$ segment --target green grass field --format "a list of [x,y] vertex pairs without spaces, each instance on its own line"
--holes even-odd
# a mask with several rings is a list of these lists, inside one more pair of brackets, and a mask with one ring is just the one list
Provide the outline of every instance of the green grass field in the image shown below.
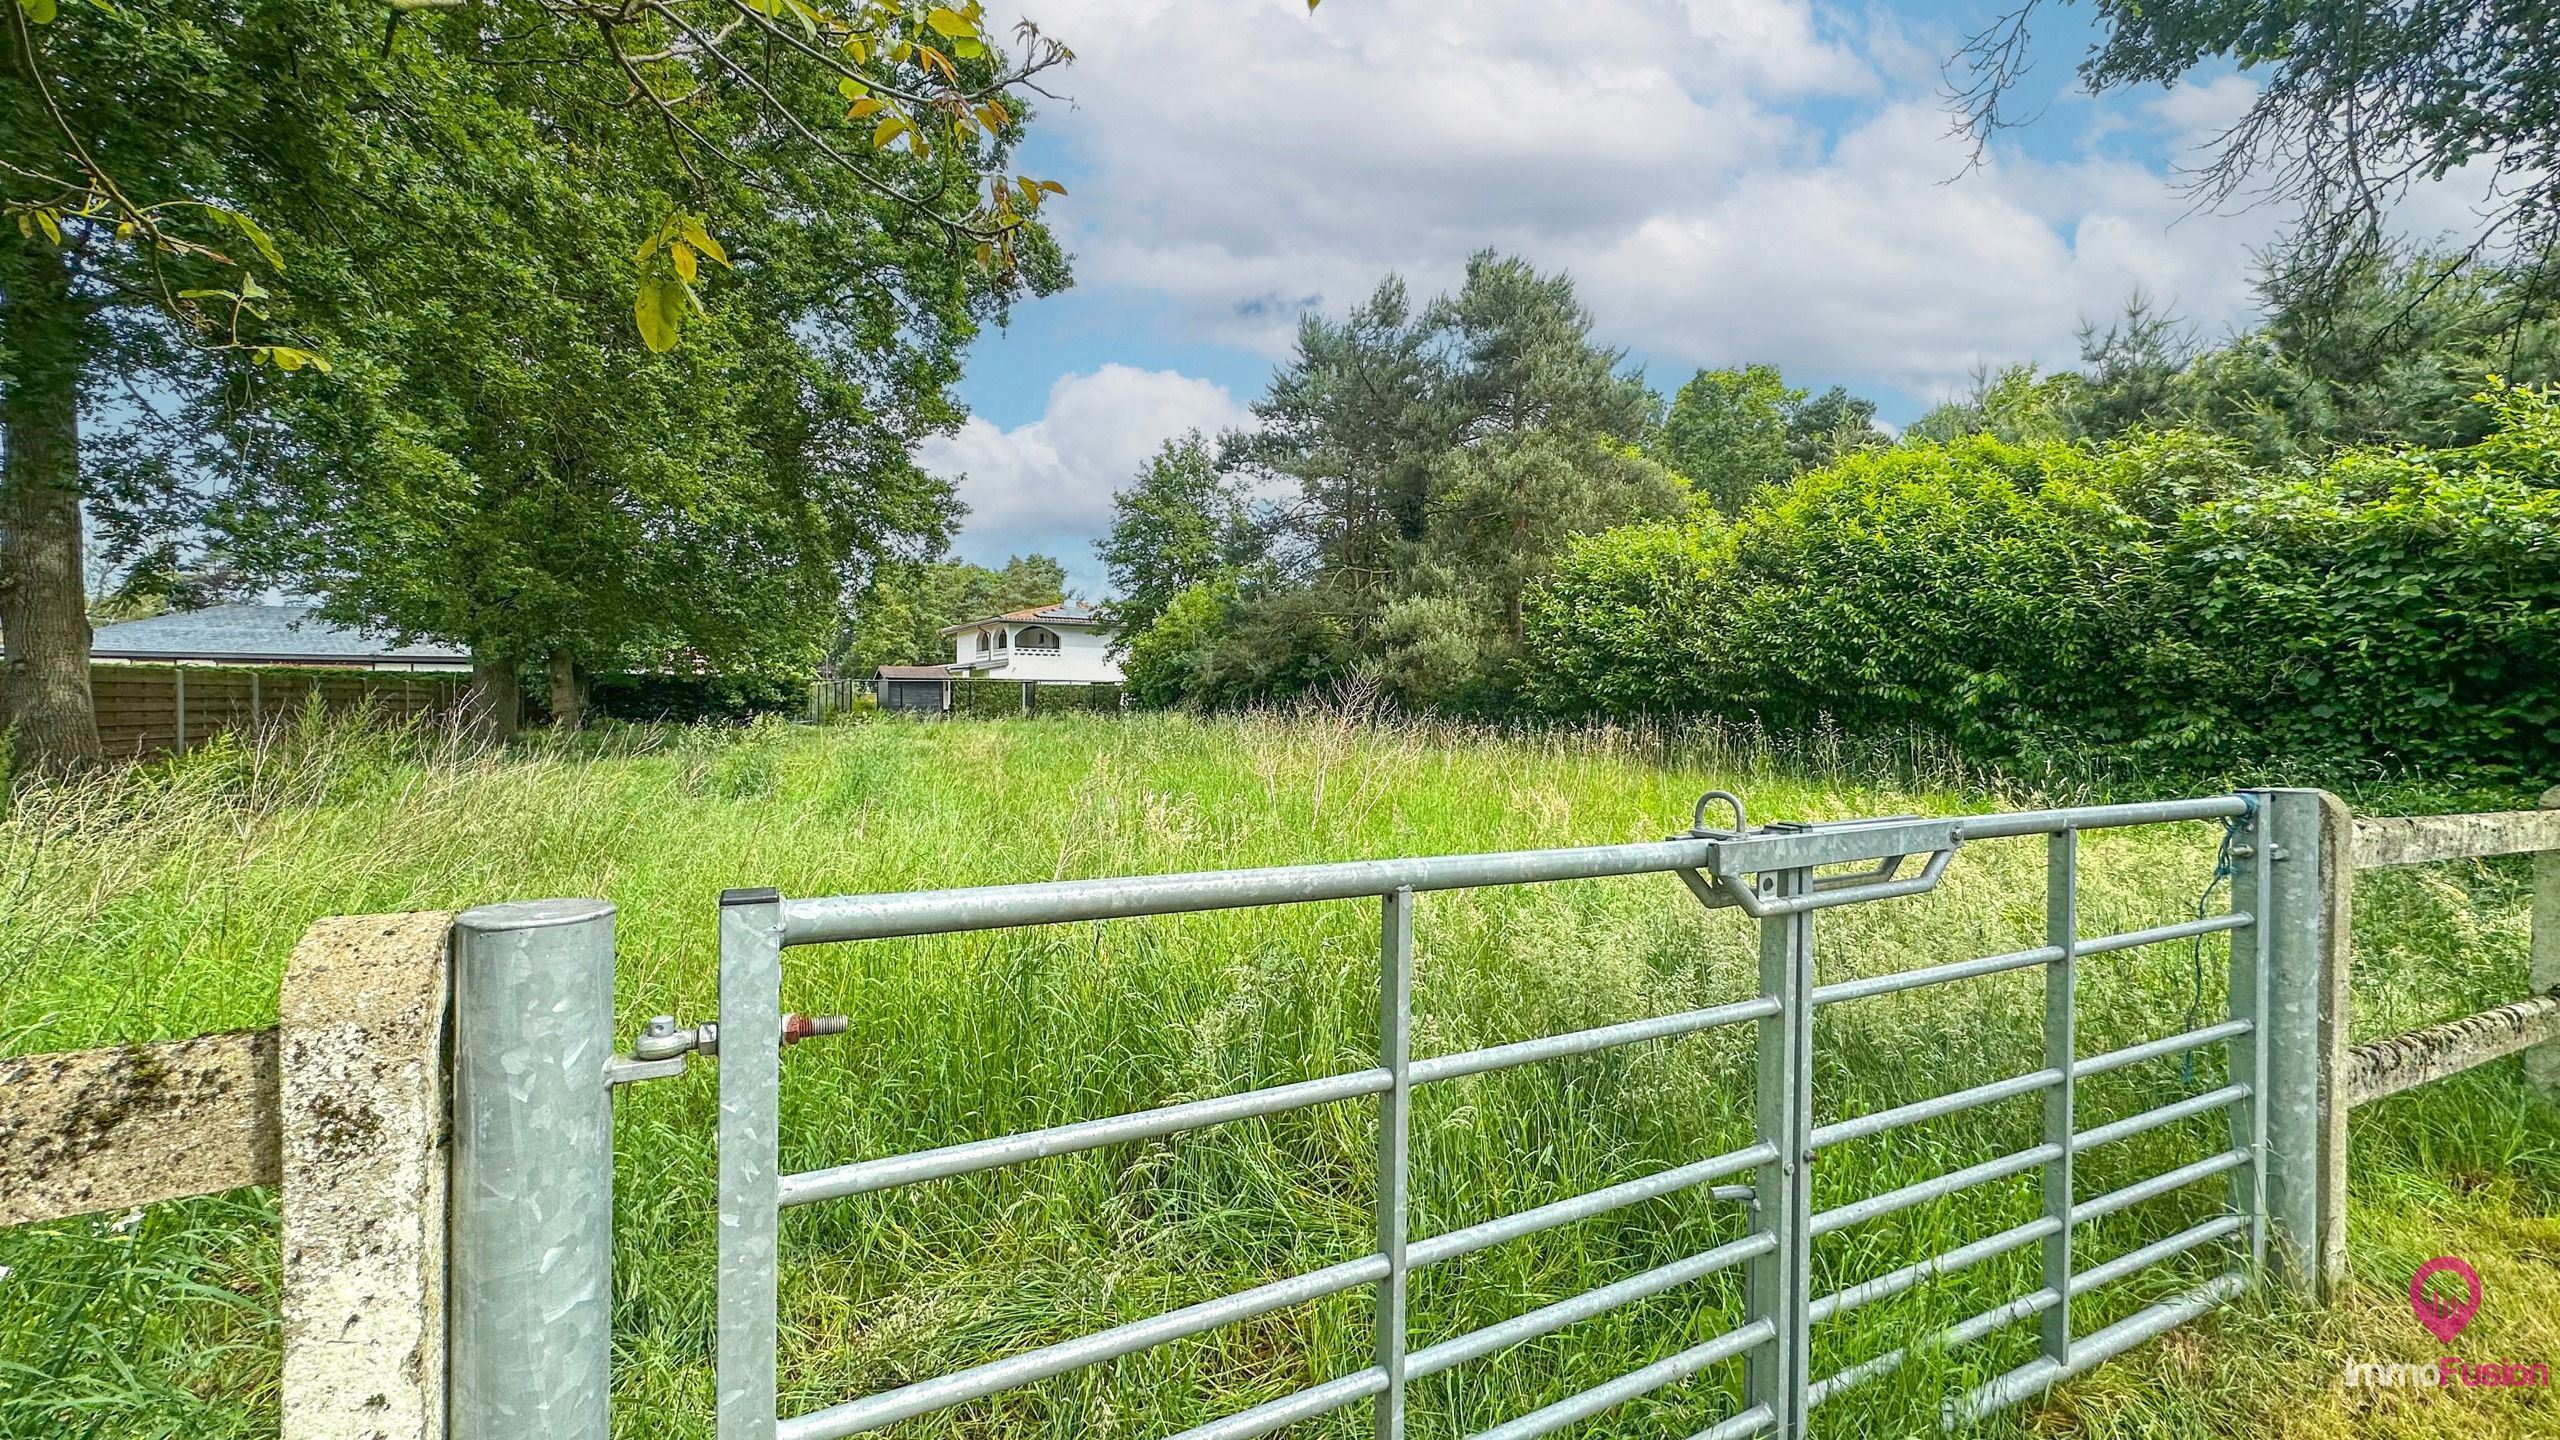
[[[616,733],[501,754],[326,728],[15,798],[0,830],[0,1054],[56,1050],[269,1023],[283,957],[312,917],[591,893],[620,904],[622,1034],[652,1013],[712,1013],[714,898],[727,885],[804,895],[1661,838],[1710,786],[1745,792],[1756,819],[1968,811],[2032,802],[1946,769],[1935,783],[1859,781],[1825,758],[1623,735],[1514,739],[1312,716],[1214,721],[1173,716]],[[785,1064],[785,1165],[795,1169],[1311,1077],[1375,1063],[1374,901],[790,951],[786,1003],[853,1017],[850,1035],[793,1050]],[[1373,1107],[1345,1104],[794,1212],[785,1230],[784,1395],[797,1411],[1350,1257],[1371,1245]],[[2560,1116],[2527,1100],[2511,1061],[2357,1113],[2353,1148],[2357,1292],[2325,1314],[2254,1299],[1980,1428],[1987,1434],[2130,1436],[2560,1435],[2553,1395],[2348,1392],[2344,1361],[2433,1357],[2400,1292],[2417,1260],[2450,1250],[2474,1260],[2488,1289],[2464,1353],[2560,1362]],[[275,1431],[274,1197],[247,1193],[0,1234],[0,1435],[227,1438]],[[1420,898],[1415,1053],[1426,1055],[1739,998],[1754,984],[1749,924],[1660,876]],[[1429,1087],[1416,1102],[1414,1234],[1423,1236],[1735,1147],[1749,1135],[1750,1036],[1738,1029]],[[626,1092],[618,1110],[617,1434],[709,1435],[714,1080],[706,1066]],[[1154,1436],[1368,1363],[1364,1290],[904,1425],[899,1436]],[[2382,1034],[2513,998],[2522,988],[2527,872],[2500,861],[2369,876],[2358,893],[2357,1033]],[[1850,1115],[2037,1068],[2041,982],[2029,971],[1827,1008],[1817,1020],[1817,1119]],[[1497,1248],[1416,1276],[1413,1343],[1424,1345],[1733,1238],[1740,1211],[1692,1192]],[[1728,1273],[1415,1386],[1414,1435],[1468,1434],[1667,1354],[1732,1325],[1740,1277]],[[1931,896],[1823,913],[1816,962],[1825,980],[2033,946],[2043,931],[2043,846],[2031,839],[1969,845]],[[2223,954],[2171,944],[2083,962],[2082,1050],[2109,1049],[2218,1017]],[[2197,825],[2086,837],[2083,932],[2126,930],[2192,915],[2219,831]],[[2037,1135],[2032,1096],[1827,1152],[1814,1172],[1818,1208],[2022,1147]],[[2032,1174],[1817,1241],[1818,1288],[1827,1290],[2035,1216]],[[1817,1376],[2033,1287],[2030,1249],[1817,1329]],[[2032,1355],[2029,1324],[1826,1405],[1818,1434],[1883,1437],[1935,1431],[1940,1398]],[[1684,1436],[1731,1411],[1738,1361],[1605,1414],[1576,1435]],[[2218,1122],[2192,1121],[2084,1157],[2085,1194],[2215,1150]],[[2168,1060],[2084,1084],[2083,1127],[2220,1082]],[[2083,1229],[2084,1260],[2105,1260],[2213,1212],[2209,1184]],[[2150,1272],[2080,1303],[2085,1332],[2204,1274],[2193,1263]],[[1365,1406],[1292,1433],[1367,1435]]]

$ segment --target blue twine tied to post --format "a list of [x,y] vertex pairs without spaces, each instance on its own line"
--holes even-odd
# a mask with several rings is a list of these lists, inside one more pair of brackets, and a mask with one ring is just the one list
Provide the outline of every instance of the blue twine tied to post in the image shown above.
[[[2218,847],[2214,868],[2197,899],[2194,919],[2205,920],[2214,892],[2234,877],[2233,858],[2236,838],[2242,829],[2253,824],[2258,805],[2254,798],[2244,794],[2239,797],[2244,805],[2243,814],[2224,819],[2224,832]],[[2183,1029],[2191,1034],[2197,1027],[2200,1019],[2204,976],[2202,958],[2203,934],[2191,938],[2191,998]],[[2181,1086],[2191,1092],[2195,1089],[2194,1071],[2197,1051],[2191,1047],[2182,1057]]]

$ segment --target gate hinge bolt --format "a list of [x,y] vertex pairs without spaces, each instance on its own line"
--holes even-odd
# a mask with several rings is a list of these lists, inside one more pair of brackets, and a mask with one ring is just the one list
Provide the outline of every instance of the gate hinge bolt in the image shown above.
[[788,1047],[812,1038],[845,1034],[849,1028],[849,1018],[843,1015],[811,1016],[794,1013],[784,1016],[782,1030],[782,1045]]

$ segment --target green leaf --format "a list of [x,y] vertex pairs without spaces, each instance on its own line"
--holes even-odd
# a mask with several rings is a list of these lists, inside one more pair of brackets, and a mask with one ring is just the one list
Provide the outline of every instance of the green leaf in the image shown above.
[[947,7],[935,7],[927,13],[926,24],[936,32],[948,38],[956,38],[974,34],[975,28],[967,18]]
[[839,94],[849,101],[857,101],[869,93],[869,88],[865,82],[849,76],[839,78],[836,88]]
[[987,53],[987,47],[983,41],[973,36],[957,38],[953,44],[953,51],[959,58],[976,59],[984,57]]
[[29,21],[35,24],[49,24],[56,18],[57,11],[56,0],[18,0],[20,10]]
[[217,208],[216,212],[242,234],[270,267],[280,272],[286,268],[278,248],[270,237],[254,219],[238,211]]

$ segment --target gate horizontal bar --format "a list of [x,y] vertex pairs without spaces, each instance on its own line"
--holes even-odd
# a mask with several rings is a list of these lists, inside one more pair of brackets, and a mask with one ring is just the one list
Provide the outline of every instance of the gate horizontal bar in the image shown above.
[[2074,1296],[2102,1288],[2134,1273],[2215,1240],[2245,1231],[2249,1225],[2248,1216],[2233,1214],[2213,1218],[2070,1277],[2069,1288]]
[[1769,1406],[1764,1403],[1755,1405],[1692,1436],[1689,1440],[1747,1440],[1762,1433],[1772,1422],[1774,1418]]
[[1818,986],[1812,992],[1813,1004],[1820,1006],[2047,964],[2062,958],[2063,951],[2057,946],[2043,947]]
[[798,945],[1249,907],[1373,897],[1405,887],[1419,892],[1609,877],[1699,868],[1709,841],[1684,839],[1662,842],[1394,859],[790,900],[784,902],[785,944]]
[[1760,1144],[1616,1184],[1410,1243],[1408,1262],[1414,1269],[1441,1262],[1712,1181],[1737,1172],[1774,1161],[1779,1153],[1773,1145]]
[[1856,1202],[1817,1213],[1811,1217],[1811,1234],[1817,1237],[1950,1195],[1971,1186],[2019,1174],[2058,1158],[2063,1151],[2056,1145],[2044,1144],[1882,1193]]
[[1384,1256],[1371,1255],[883,1392],[781,1421],[777,1440],[835,1440],[1109,1360],[1378,1281],[1389,1272]]
[[1394,1078],[1385,1067],[1132,1113],[789,1175],[782,1178],[779,1204],[782,1208],[857,1195],[1193,1129],[1375,1094],[1388,1089]]
[[2076,1153],[2144,1133],[2179,1120],[2215,1111],[2247,1099],[2252,1092],[2248,1083],[2235,1083],[2081,1132],[2072,1138],[2072,1150]]
[[1878,1355],[1810,1385],[1807,1404],[1812,1407],[1835,1395],[1887,1376],[1918,1353],[1953,1349],[1978,1340],[2006,1326],[2038,1314],[2061,1302],[2058,1294],[2050,1289],[2040,1289],[2000,1304],[1954,1324],[1918,1342]]
[[2075,952],[2082,957],[2125,950],[2153,944],[2246,928],[2253,923],[2253,917],[2244,911],[2223,913],[2115,935],[2081,940]]
[[2193,799],[2081,807],[1965,817],[1960,835],[1965,841],[2053,833],[2063,830],[2091,830],[2182,821],[2238,817],[2247,813],[2251,802],[2238,794]]
[[1373,1367],[1289,1394],[1169,1436],[1165,1440],[1251,1440],[1300,1422],[1322,1416],[1384,1392],[1391,1382],[1383,1370]]
[[1945,1414],[1948,1429],[2031,1397],[2197,1317],[2239,1294],[2245,1287],[2245,1277],[2237,1273],[2225,1275],[2183,1295],[2156,1303],[2121,1321],[2075,1339],[2067,1365],[2042,1357],[1970,1391],[1961,1401],[1951,1402]]
[[2114,1051],[2079,1059],[2073,1065],[2073,1077],[2082,1078],[2197,1049],[2250,1033],[2255,1026],[2248,1020],[2236,1019]]
[[1556,1302],[1417,1351],[1407,1357],[1407,1378],[1420,1380],[1624,1305],[1664,1292],[1776,1249],[1775,1235],[1759,1232],[1640,1274]]
[[2060,1070],[2043,1070],[1838,1121],[1812,1129],[1810,1144],[1817,1149],[1844,1143],[1910,1124],[1945,1116],[2004,1100],[2042,1091],[2060,1083],[2064,1077]]
[[1717,1363],[1767,1342],[1776,1335],[1773,1323],[1763,1318],[1495,1427],[1476,1433],[1470,1440],[1531,1440],[1693,1375]]
[[[1741,842],[1686,837],[1662,842],[1411,858],[819,898],[783,900],[784,944],[802,945],[1186,912],[1371,897],[1405,887],[1420,892],[1705,869],[1713,846]],[[1852,832],[1874,836],[1901,828],[1951,825],[1966,840],[2225,817],[2243,814],[2247,802],[2237,795],[2189,800],[1813,828],[1783,838]]]
[[1953,1272],[2031,1245],[2063,1229],[2061,1222],[2048,1216],[2040,1218],[1846,1287],[1813,1301],[1809,1307],[1810,1319],[1818,1323],[1903,1292],[1928,1279]]
[[1781,1003],[1772,998],[1756,998],[1734,1003],[1478,1049],[1415,1061],[1410,1072],[1414,1084],[1450,1079],[1652,1040],[1677,1037],[1703,1030],[1777,1015]]
[[2204,1179],[2230,1171],[2248,1163],[2251,1157],[2249,1150],[2233,1149],[2098,1196],[2075,1206],[2073,1218],[2076,1223],[2097,1219]]

